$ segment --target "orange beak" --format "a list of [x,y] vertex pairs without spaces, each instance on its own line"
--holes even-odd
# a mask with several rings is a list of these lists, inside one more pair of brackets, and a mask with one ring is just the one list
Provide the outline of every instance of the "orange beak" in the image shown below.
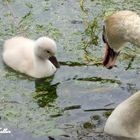
[[105,57],[104,56],[103,64],[106,68],[110,69],[114,67],[117,57],[118,56],[120,52],[116,52],[112,49],[111,49],[107,43],[105,43],[106,50]]

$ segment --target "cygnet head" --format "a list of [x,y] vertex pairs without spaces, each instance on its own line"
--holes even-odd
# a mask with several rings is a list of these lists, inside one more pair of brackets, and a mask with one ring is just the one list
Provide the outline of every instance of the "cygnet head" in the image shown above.
[[44,60],[49,59],[53,65],[57,68],[59,68],[59,64],[55,56],[57,49],[56,44],[54,40],[47,37],[42,37],[38,38],[35,42],[35,53],[37,57],[43,61],[46,61]]

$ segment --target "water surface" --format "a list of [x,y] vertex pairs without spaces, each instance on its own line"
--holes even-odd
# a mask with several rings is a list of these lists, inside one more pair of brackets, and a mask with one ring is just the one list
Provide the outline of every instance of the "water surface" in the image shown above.
[[140,82],[140,66],[139,68],[140,59],[139,54],[140,50],[130,44],[126,45],[118,59],[117,66],[113,70],[108,70],[102,66],[102,57],[103,59],[105,49],[101,38],[103,22],[106,16],[112,13],[113,11],[125,9],[133,10],[140,14],[140,2],[137,0],[111,0],[90,0],[86,1],[82,0],[35,0],[2,0],[0,3],[0,48],[2,53],[2,47],[4,40],[16,35],[22,35],[34,39],[44,35],[52,37],[56,40],[58,48],[58,52],[57,56],[61,64],[61,66],[53,77],[42,79],[34,79],[16,72],[4,65],[1,57],[0,62],[0,93],[0,123],[2,128],[8,128],[13,134],[0,134],[1,139],[11,140],[16,138],[27,139],[59,139],[70,139],[75,140],[80,139],[85,140],[90,139],[101,140],[110,139],[103,134],[103,128],[107,118],[115,107],[121,102],[140,89],[139,80]]

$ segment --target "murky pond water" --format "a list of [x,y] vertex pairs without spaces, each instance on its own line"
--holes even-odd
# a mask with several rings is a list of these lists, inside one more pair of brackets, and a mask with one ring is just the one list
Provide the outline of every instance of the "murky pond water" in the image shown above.
[[102,66],[102,59],[105,51],[103,45],[101,37],[103,21],[106,15],[108,15],[114,11],[124,9],[128,9],[136,11],[140,14],[140,1],[136,0],[86,0],[88,1],[80,0],[1,0],[0,5],[0,49],[2,53],[2,45],[5,39],[17,35],[23,35],[34,39],[44,35],[50,36],[56,40],[58,47],[58,58],[61,64],[61,66],[53,77],[42,79],[34,79],[21,74],[17,73],[4,65],[1,57],[0,64],[0,115],[0,128],[7,128],[13,133],[9,134],[0,134],[0,138],[8,140],[15,139],[41,139],[39,140],[47,139],[86,139],[84,140],[93,139],[104,140],[109,138],[103,135],[103,130],[104,124],[108,116],[111,112],[118,104],[138,90],[140,89],[140,65],[140,50],[129,44],[123,49],[118,61],[117,67],[111,70],[108,70]]

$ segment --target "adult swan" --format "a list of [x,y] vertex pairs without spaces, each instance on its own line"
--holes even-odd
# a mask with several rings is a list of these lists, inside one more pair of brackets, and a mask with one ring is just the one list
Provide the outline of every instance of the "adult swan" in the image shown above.
[[[106,48],[106,52],[105,57],[103,63],[103,65],[109,69],[113,67],[115,63],[116,59],[119,54],[121,48],[125,43],[129,42],[138,46],[140,46],[140,18],[135,12],[129,11],[119,11],[110,16],[105,20],[105,24],[103,34],[103,41],[105,42]],[[108,119],[105,125],[104,131],[108,134],[122,140],[140,140],[140,91],[139,91],[127,99],[117,106]]]

